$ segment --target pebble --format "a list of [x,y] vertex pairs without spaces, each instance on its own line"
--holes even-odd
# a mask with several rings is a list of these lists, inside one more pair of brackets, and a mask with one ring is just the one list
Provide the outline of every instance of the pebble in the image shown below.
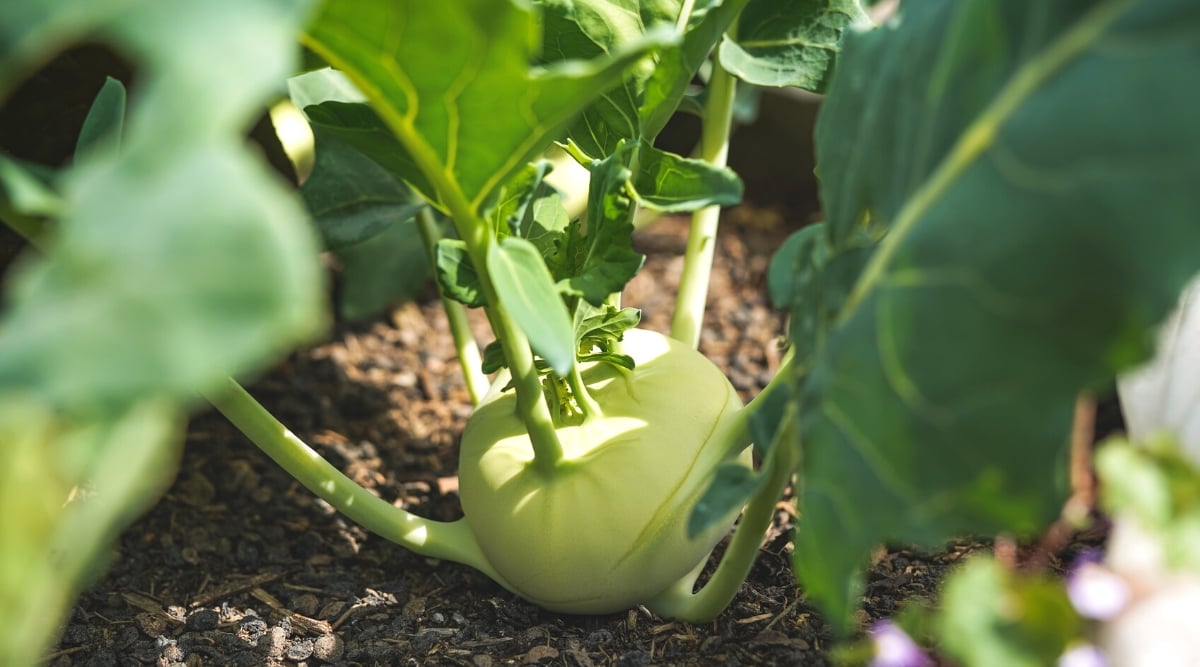
[[343,641],[340,637],[330,634],[317,637],[313,642],[312,653],[312,657],[329,662],[335,662],[341,659],[344,651],[344,646]]

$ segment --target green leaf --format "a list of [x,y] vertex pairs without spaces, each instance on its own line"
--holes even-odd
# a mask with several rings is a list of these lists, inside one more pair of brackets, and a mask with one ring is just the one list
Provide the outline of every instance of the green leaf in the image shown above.
[[[597,60],[556,64],[542,69],[530,67],[539,42],[535,17],[527,6],[508,0],[465,0],[458,2],[428,2],[424,0],[345,0],[326,3],[309,29],[308,45],[350,77],[371,101],[380,116],[413,157],[421,176],[448,179],[476,210],[519,168],[546,149],[592,100],[620,82],[627,68],[665,41],[654,35]],[[444,193],[421,187],[410,173],[405,178],[435,203]]]
[[523,167],[499,188],[497,192],[496,203],[490,207],[485,216],[489,220],[499,236],[513,235],[528,238],[530,234],[535,212],[535,203],[554,194],[554,190],[544,179],[554,166],[547,160],[539,160]]
[[[645,140],[649,145],[679,106],[688,85],[746,0],[701,0],[690,5],[691,13],[680,41],[660,50],[655,66],[635,69],[623,82],[590,105],[570,129],[568,137],[588,157],[597,159],[611,154],[621,141]],[[545,31],[543,57],[550,62],[595,57],[632,45],[657,30],[673,31],[686,3],[680,0],[544,0],[538,4],[543,8]]]
[[105,25],[122,12],[147,0],[47,0],[40,2],[25,0],[10,0],[0,4],[0,99],[4,99],[26,75],[61,50]]
[[435,245],[435,259],[437,279],[444,295],[469,307],[480,307],[486,305],[477,272],[467,253],[466,245],[462,240],[442,238]]
[[39,217],[54,217],[61,214],[64,204],[54,185],[55,173],[51,169],[19,161],[0,153],[0,210],[8,209],[24,216]]
[[366,241],[410,219],[424,207],[402,181],[354,147],[338,139],[324,129],[315,128],[315,158],[312,173],[302,186],[300,191],[328,250],[337,250]]
[[653,72],[645,84],[643,96],[638,112],[641,123],[641,139],[650,144],[674,114],[692,81],[728,28],[747,4],[747,0],[724,0],[720,2],[696,2],[681,44],[672,48],[664,49]]
[[745,465],[734,462],[726,462],[717,467],[714,478],[705,492],[697,502],[689,516],[687,530],[688,538],[694,538],[727,518],[734,509],[745,505],[746,501],[756,493],[765,481],[766,475],[757,473]]
[[1014,574],[989,557],[974,557],[946,580],[936,626],[941,640],[939,648],[962,664],[977,667],[1039,667],[1056,663],[1069,644],[1083,635],[1083,621],[1074,610],[1060,580],[1042,575]]
[[886,233],[855,282],[827,279],[828,290],[848,290],[802,389],[802,432],[807,464],[795,563],[808,594],[843,628],[855,598],[855,572],[873,545],[886,539],[934,546],[952,535],[1038,531],[1058,514],[1066,491],[1059,473],[1077,395],[1148,355],[1151,327],[1170,311],[1186,281],[1200,269],[1200,188],[1200,130],[1188,110],[1200,105],[1200,88],[1191,85],[1200,57],[1188,35],[1200,30],[1200,14],[1191,0],[1073,2],[947,0],[903,4],[902,15],[882,29],[849,36],[818,122],[817,145],[830,250],[843,253],[864,233]]
[[495,287],[502,306],[511,314],[528,338],[534,351],[549,363],[559,378],[568,375],[575,362],[574,338],[570,316],[536,247],[524,239],[509,237],[489,246],[487,261],[487,271]]
[[1095,459],[1096,472],[1101,483],[1101,504],[1107,514],[1121,522],[1131,517],[1136,524],[1162,541],[1165,565],[1172,570],[1182,572],[1200,572],[1200,472],[1172,436],[1161,434],[1136,444],[1120,439],[1107,440],[1098,450]]
[[396,224],[390,224],[381,232],[360,243],[342,247],[335,252],[342,265],[338,303],[339,313],[349,321],[360,320],[378,315],[397,302],[415,299],[420,295],[430,276],[428,253],[414,220],[410,219]]
[[[129,115],[122,151],[99,155],[74,169],[62,179],[63,214],[45,256],[11,277],[7,310],[0,321],[0,388],[36,393],[56,406],[73,412],[115,411],[146,396],[169,396],[187,404],[229,375],[258,367],[322,327],[321,276],[305,212],[299,202],[244,145],[243,129],[294,64],[294,34],[304,13],[303,3],[226,1],[203,3],[139,3],[106,33],[144,62],[141,92]],[[189,26],[189,30],[164,31],[162,26]]]
[[126,108],[126,91],[124,85],[118,80],[108,76],[104,84],[92,103],[77,140],[74,159],[79,160],[86,152],[103,141],[115,145],[120,143]]
[[760,86],[792,86],[823,93],[839,52],[842,35],[852,25],[867,26],[871,23],[857,0],[751,0],[739,16],[735,31],[721,43],[718,54],[722,66],[742,80]]
[[641,311],[635,308],[617,308],[606,303],[597,308],[585,302],[576,305],[574,316],[574,330],[579,362],[602,361],[629,369],[634,368],[634,362],[631,356],[615,352],[616,344],[622,340],[625,332],[637,326],[641,318]]
[[627,164],[638,144],[624,144],[616,153],[602,160],[594,161],[591,166],[592,175],[589,190],[588,212],[589,228],[584,236],[578,224],[573,225],[566,247],[560,287],[565,293],[582,297],[594,306],[600,306],[610,294],[620,291],[642,266],[645,257],[632,249],[633,224],[631,218],[633,204],[626,189],[632,174]]
[[689,212],[712,205],[731,206],[741,202],[743,189],[741,180],[733,171],[725,167],[716,167],[702,160],[686,158],[648,146],[643,146],[639,155],[638,170],[633,183],[639,203],[649,208],[667,212]]
[[323,68],[288,79],[289,95],[294,104],[303,111],[310,122],[315,136],[326,141],[337,140],[355,148],[397,178],[404,180],[421,192],[431,192],[433,188],[414,162],[406,149],[367,102],[366,98],[343,73],[327,68]]

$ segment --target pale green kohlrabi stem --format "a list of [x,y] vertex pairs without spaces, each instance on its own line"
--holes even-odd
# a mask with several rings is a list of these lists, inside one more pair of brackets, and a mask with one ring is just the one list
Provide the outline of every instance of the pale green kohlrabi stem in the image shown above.
[[464,519],[451,522],[436,521],[416,516],[377,497],[339,471],[285,427],[235,381],[229,380],[223,389],[209,393],[206,397],[221,413],[262,450],[303,485],[354,521],[371,531],[420,555],[450,560],[476,568],[502,585],[504,581],[488,563]]
[[[694,348],[698,346],[707,296],[715,247],[720,210],[720,206],[710,206],[694,212],[689,234],[682,275],[670,333],[672,337]],[[718,59],[714,59],[708,91],[709,95],[705,109],[701,142],[701,159],[714,166],[724,167],[727,159],[736,86],[736,78],[722,67]]]
[[[702,562],[689,574],[647,603],[647,607],[658,614],[694,623],[711,621],[727,607],[748,575],[759,550],[763,537],[772,520],[774,509],[800,463],[800,450],[796,443],[797,418],[795,405],[789,405],[777,431],[768,456],[760,472],[765,479],[744,510],[728,546],[716,570],[710,579],[699,591],[693,592],[695,583],[706,563]],[[740,412],[743,420],[738,431],[748,431],[748,417],[766,402],[768,396],[789,380],[793,355],[789,353],[771,383]]]
[[[460,303],[441,294],[441,302],[447,318],[466,385],[473,404],[478,405],[488,388],[489,382],[482,370],[482,362],[477,342],[470,328],[465,307]],[[430,208],[426,207],[421,210],[416,219],[418,229],[426,248],[431,267],[436,268],[435,245],[441,236]]]

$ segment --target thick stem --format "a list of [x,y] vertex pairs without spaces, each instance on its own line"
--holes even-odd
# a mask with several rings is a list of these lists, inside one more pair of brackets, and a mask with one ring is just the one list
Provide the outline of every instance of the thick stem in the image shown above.
[[420,517],[395,506],[372,494],[339,471],[285,427],[235,381],[229,380],[224,390],[207,394],[208,400],[257,446],[307,488],[357,523],[383,537],[421,555],[454,561],[476,568],[504,586],[504,581],[488,563],[464,519],[453,522],[440,522]]
[[[671,330],[672,337],[694,348],[698,346],[705,308],[716,241],[720,210],[720,206],[710,206],[694,212],[693,216]],[[714,60],[703,124],[701,144],[701,159],[719,168],[726,165],[732,121],[733,106],[736,89],[736,79],[720,65],[719,61]]]
[[793,441],[795,425],[795,409],[789,408],[781,425],[769,458],[762,472],[766,478],[745,509],[719,565],[711,578],[699,592],[691,592],[703,567],[703,562],[694,571],[646,605],[656,613],[692,623],[703,623],[712,620],[730,603],[747,576],[757,555],[764,535],[772,520],[774,510],[798,463],[798,449]]
[[[465,307],[460,303],[441,294],[439,289],[442,305],[447,318],[466,385],[473,404],[477,406],[488,389],[489,383],[487,377],[482,371],[482,361],[477,342],[470,328]],[[441,236],[430,208],[426,207],[418,213],[416,221],[432,267],[436,270],[436,257],[435,246]]]

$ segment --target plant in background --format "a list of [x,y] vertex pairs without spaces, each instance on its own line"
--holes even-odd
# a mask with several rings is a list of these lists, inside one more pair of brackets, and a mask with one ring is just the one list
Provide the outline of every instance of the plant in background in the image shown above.
[[[298,480],[362,525],[417,552],[474,566],[510,590],[553,611],[600,613],[643,603],[662,614],[699,622],[719,614],[744,580],[777,500],[793,482],[801,515],[794,567],[809,596],[845,631],[868,550],[888,539],[932,546],[960,534],[1037,533],[1059,514],[1067,491],[1061,476],[1075,399],[1149,355],[1153,329],[1199,266],[1200,132],[1191,121],[1200,15],[1190,0],[934,0],[904,4],[896,17],[874,30],[854,0],[494,1],[341,0],[315,7],[111,2],[64,7],[21,2],[4,11],[0,61],[24,71],[76,37],[110,38],[148,69],[148,84],[132,97],[126,130],[54,177],[7,158],[1,163],[5,220],[46,249],[14,277],[0,332],[0,390],[13,397],[0,412],[6,472],[47,476],[33,494],[3,498],[52,533],[68,525],[61,514],[106,506],[101,502],[61,503],[72,488],[93,489],[121,511],[93,519],[92,553],[148,494],[100,464],[155,453],[198,391]],[[299,26],[317,65],[287,83],[314,132],[317,160],[301,192],[328,248],[343,253],[393,234],[433,266],[476,410],[465,428],[459,464],[464,518],[448,524],[417,517],[361,489],[308,448],[232,380],[319,326],[315,254],[296,202],[249,161],[235,137],[288,68],[289,43]],[[724,165],[737,80],[827,92],[816,135],[825,222],[798,231],[775,255],[768,280],[772,299],[790,314],[789,353],[775,380],[745,407],[719,370],[696,351],[720,205],[737,202],[742,186]],[[1082,627],[1065,592],[1044,578],[1024,579],[982,561],[947,584],[941,634],[948,652],[971,664],[995,664],[995,656],[1058,656]],[[630,243],[637,208],[694,214],[671,338],[636,328],[639,316],[619,295],[643,262]],[[4,546],[0,614],[22,608],[21,562],[58,547],[32,523],[16,528],[22,550]],[[583,216],[568,214],[541,158],[557,143],[591,175]],[[697,159],[654,147],[660,129],[681,106],[701,110],[705,128]],[[1008,591],[1056,623],[1038,628],[970,606],[979,591]],[[696,591],[699,568],[739,514],[732,541],[714,575]],[[482,307],[497,339],[479,353],[463,309]],[[72,588],[61,587],[48,618],[59,618]],[[98,100],[95,124],[124,115]],[[973,644],[979,627],[1005,630]]]

